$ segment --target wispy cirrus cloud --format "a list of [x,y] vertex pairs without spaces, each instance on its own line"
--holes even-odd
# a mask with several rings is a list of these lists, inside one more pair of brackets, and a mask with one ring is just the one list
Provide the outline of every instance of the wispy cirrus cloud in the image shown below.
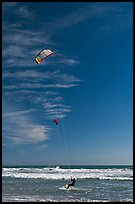
[[[30,109],[30,110],[17,111],[13,112],[7,112],[3,114],[3,137],[3,143],[5,144],[9,142],[10,140],[11,144],[29,144],[38,143],[44,141],[46,141],[48,138],[48,134],[50,130],[50,128],[46,126],[42,125],[34,124],[30,118],[29,114],[33,111],[35,111],[34,109]],[[7,123],[8,125],[8,126],[6,125]]]
[[[38,32],[38,33],[32,30],[25,30],[20,27],[20,22],[19,25],[15,24],[12,26],[7,23],[9,22],[3,23],[3,32],[6,31],[6,35],[3,35],[3,42],[6,42],[7,46],[7,48],[3,47],[3,58],[4,56],[6,62],[6,66],[11,66],[9,67],[18,66],[36,66],[35,62],[29,59],[28,54],[27,57],[25,53],[29,53],[30,58],[33,59],[37,53],[33,51],[32,45],[35,44],[34,48],[35,47],[38,46],[38,47],[43,44],[50,44],[52,40],[52,36],[56,31],[57,29],[61,29],[63,24],[65,28],[66,27],[71,26],[71,24],[79,22],[78,19],[80,20],[81,15],[80,15],[79,11],[74,14],[71,14],[65,17],[64,20],[58,19],[53,22],[53,21],[48,23],[50,24],[44,22],[45,26],[43,27],[47,28],[45,30],[46,35],[44,36],[44,32]],[[51,62],[51,65],[57,65],[55,64],[64,65],[75,65],[80,62],[79,61],[73,58],[66,57],[62,56],[56,56],[55,60]],[[31,15],[26,6],[25,7],[20,4],[19,5],[15,11],[17,11],[18,15],[22,15],[22,17]],[[8,59],[6,59],[7,53],[9,53],[9,55]],[[73,18],[75,14],[76,20],[76,22]],[[67,20],[68,24],[64,22]],[[71,22],[70,19],[72,19],[73,20]]]
[[[13,24],[13,26],[7,22],[6,23],[4,20],[2,29],[3,33],[3,40],[2,38],[3,46],[2,52],[3,60],[3,64],[7,66],[8,67],[21,67],[38,66],[35,62],[35,57],[40,50],[43,49],[43,45],[49,46],[53,45],[53,41],[52,40],[51,35],[44,35],[44,31],[38,31],[30,29],[23,29],[21,24],[19,23]],[[55,52],[53,59],[51,56],[51,60],[47,59],[44,64],[44,62],[39,66],[49,65],[54,66],[59,65],[57,66],[64,65],[69,65],[67,66],[75,65],[79,63],[79,61],[73,57],[66,56],[57,52]]]
[[[48,42],[48,37],[43,37],[43,33],[42,32],[38,32],[27,29],[26,30],[22,29],[20,24],[14,24],[14,27],[10,26],[7,22],[4,22],[3,25],[3,41],[2,39],[3,45],[2,53],[3,59],[3,64],[7,67],[14,67],[12,66],[18,67],[22,66],[21,67],[37,66],[37,64],[35,62],[35,57],[37,53],[37,49],[35,51],[35,46],[33,48],[33,45],[39,45],[37,46],[42,47],[42,43],[43,45],[44,43],[48,45],[49,41]],[[41,48],[39,48],[38,50],[39,52]],[[8,59],[7,57],[8,55]]]
[[[124,13],[119,6],[121,4],[109,3],[107,4],[102,2],[92,3],[86,3],[86,5],[79,8],[58,18],[48,21],[39,21],[37,17],[38,13],[30,8],[28,4],[17,2],[8,2],[3,4],[3,11],[2,34],[2,43],[3,69],[12,70],[3,73],[3,95],[10,101],[16,101],[19,99],[21,103],[28,102],[36,107],[40,107],[46,114],[47,118],[52,118],[57,117],[61,118],[66,117],[73,107],[66,105],[62,93],[61,95],[61,90],[78,86],[81,81],[79,78],[71,74],[63,73],[59,70],[53,71],[42,69],[43,71],[37,71],[37,67],[47,68],[51,65],[52,70],[57,69],[57,67],[78,65],[80,62],[72,51],[70,56],[62,53],[62,50],[55,49],[58,43],[53,40],[57,31],[62,30],[94,18],[106,18],[105,25],[99,25],[100,29],[103,29],[109,25],[108,30],[111,27],[120,27],[117,25],[125,26],[125,21],[123,20],[127,17],[126,27],[131,20],[131,16],[129,12]],[[28,114],[32,114],[35,109],[28,109],[30,110],[9,111],[3,114],[3,134],[5,135],[4,140],[5,142],[9,140],[15,144],[32,143],[36,143],[40,141],[46,141],[48,138],[49,128],[44,125],[34,124],[31,118]],[[55,53],[54,57],[49,58],[39,66],[35,62],[35,56],[44,46],[48,46],[54,48]],[[14,72],[13,68],[19,68],[21,71]],[[32,23],[36,18],[36,26]],[[12,22],[12,18],[16,20]],[[36,70],[30,70],[36,68]]]
[[[60,118],[65,117],[67,113],[71,111],[71,107],[66,105],[63,103],[64,101],[63,97],[58,94],[58,90],[61,89],[65,89],[73,87],[78,85],[78,84],[81,80],[73,75],[70,75],[66,73],[63,73],[59,70],[52,72],[49,71],[43,72],[32,70],[29,70],[25,71],[21,71],[11,72],[7,71],[3,73],[3,88],[5,91],[5,95],[11,98],[12,96],[15,97],[15,95],[22,100],[28,100],[36,104],[41,104],[44,111],[45,111],[48,118],[56,117],[56,115],[60,117]],[[34,91],[37,89],[41,90],[38,92]]]
[[[70,106],[66,106],[62,104],[58,104],[50,102],[46,102],[48,103],[45,103],[44,107],[45,105],[45,108],[51,108],[49,109],[58,107],[65,108],[70,108]],[[55,101],[56,101],[56,100],[55,99]]]
[[54,118],[58,118],[56,117],[60,118],[64,118],[66,115],[66,113],[71,111],[71,107],[58,102],[56,104],[56,101],[52,100],[50,101],[48,103],[48,101],[43,104],[44,109],[45,108],[47,115],[48,113],[49,118],[53,119]]
[[30,83],[21,83],[18,85],[5,85],[4,88],[7,89],[11,90],[16,89],[25,89],[23,88],[31,89],[35,89],[48,88],[46,89],[51,88],[69,88],[77,86],[77,84],[65,84],[67,83],[63,84],[58,83],[56,84],[42,84],[32,83],[34,84]]
[[[3,75],[3,88],[6,89],[15,89],[34,88],[71,88],[69,87],[77,86],[80,81],[81,83],[81,80],[75,76],[64,73],[61,73],[60,70],[57,70],[53,72],[48,71],[46,72],[41,72],[33,70],[29,70],[25,71],[20,71],[12,73],[10,72],[4,72]],[[5,85],[5,83],[7,84],[7,79],[9,79],[9,84],[11,80],[12,81],[13,78],[15,79],[15,85],[13,81],[11,85]],[[24,82],[25,80],[25,84]]]
[[75,65],[81,62],[77,61],[79,60],[71,59],[63,59],[59,62],[62,63],[69,65]]
[[21,116],[31,112],[35,111],[35,109],[31,109],[23,111],[9,112],[2,115],[3,118],[10,117],[12,117]]
[[[28,88],[29,87],[27,83],[26,86],[27,91],[23,90],[22,89],[22,94],[20,91],[20,87],[18,88],[18,86],[14,85],[10,85],[5,87],[9,89],[6,93],[5,91],[7,98],[8,96],[10,101],[12,97],[12,100],[17,97],[18,101],[19,99],[22,101],[27,101],[33,105],[36,104],[36,105],[40,105],[40,109],[42,108],[45,113],[46,113],[46,117],[49,119],[50,118],[60,117],[58,118],[66,117],[68,112],[72,111],[71,110],[71,107],[64,104],[64,98],[60,95],[59,97],[57,90],[55,89],[64,88],[71,88],[71,86],[73,87],[73,83],[72,85],[57,85],[57,87],[52,85],[45,86],[47,85],[42,86],[38,84],[38,89],[40,86],[40,90],[42,87],[44,91],[42,92],[41,93],[41,89],[39,93],[35,92],[34,93],[29,91]],[[46,95],[46,92],[48,92],[48,88],[54,88],[56,91],[54,95],[50,94],[52,93]],[[33,91],[33,87],[34,89],[36,88],[31,85],[30,86]],[[14,93],[13,90],[14,87],[16,91]],[[23,83],[22,87],[25,88],[25,87]],[[13,96],[12,94],[9,93],[12,92],[13,92]],[[45,88],[46,90],[46,91],[44,90]],[[17,90],[18,89],[18,92]],[[31,111],[32,113],[32,110]]]
[[[42,142],[47,140],[48,138],[48,128],[42,125],[37,125],[29,123],[30,124],[23,124],[18,122],[14,120],[11,122],[8,121],[8,127],[4,130],[3,131],[6,135],[4,140],[6,140],[3,142],[10,141],[13,143],[11,144],[30,144]],[[14,130],[13,128],[14,126]]]
[[[109,20],[105,22],[107,25],[111,25],[111,23],[115,24],[117,28],[121,25],[122,27],[124,26],[125,27],[123,20],[125,20],[122,18],[126,16],[128,17],[124,19],[127,20],[131,24],[132,16],[129,9],[129,12],[127,9],[127,2],[124,2],[122,5],[122,2],[108,2],[108,4],[105,2],[90,2],[89,4],[87,3],[79,8],[67,14],[61,18],[53,20],[53,21],[45,23],[44,24],[47,28],[47,32],[50,36],[54,35],[57,31],[57,30],[70,27],[76,24],[81,23],[88,20],[92,20],[94,18],[106,18]],[[104,28],[105,25],[100,25],[101,28]],[[128,25],[126,22],[126,26]],[[115,20],[114,18],[115,15]]]
[[[36,22],[42,27],[42,31],[36,31],[36,29],[33,30],[31,26],[27,29],[24,29],[20,22],[18,24],[13,23],[13,25],[7,21],[7,23],[3,22],[3,26],[2,28],[3,32],[7,31],[3,36],[3,42],[5,42],[7,47],[3,47],[3,53],[4,61],[6,62],[6,66],[10,67],[17,66],[17,67],[22,66],[36,66],[34,59],[37,52],[43,48],[43,44],[51,46],[51,45],[55,46],[55,43],[53,41],[53,37],[58,30],[65,28],[71,27],[71,26],[93,18],[101,17],[102,18],[106,17],[106,24],[102,25],[99,25],[100,29],[106,29],[108,26],[108,29],[113,28],[117,28],[127,26],[129,21],[130,24],[132,20],[132,14],[131,16],[127,9],[126,13],[123,12],[125,3],[123,6],[123,11],[121,7],[122,3],[109,3],[107,4],[103,2],[99,2],[95,3],[90,3],[83,6],[67,14],[61,18],[57,18],[47,23],[44,19],[44,23],[40,22]],[[14,5],[14,10],[16,14],[21,16],[23,18],[30,16],[33,18],[37,15],[33,10],[32,12],[30,7],[28,10],[27,4],[20,3],[16,3],[12,2],[14,3],[9,4],[8,8],[13,7]],[[75,65],[80,62],[73,57],[75,56],[65,58],[64,56],[56,56],[53,61],[46,60],[48,61],[44,65],[51,63],[52,66],[58,64],[58,66],[63,65]],[[12,52],[12,57],[9,51],[7,50],[11,50],[13,45],[17,46]],[[5,58],[6,54],[4,53],[9,53],[9,58],[7,59]],[[22,55],[23,50],[27,55]],[[127,16],[125,25],[125,15]],[[18,58],[16,52],[18,48]],[[10,14],[14,15],[11,10]],[[114,25],[111,28],[110,25]],[[32,47],[34,43],[34,48]],[[36,48],[36,53],[35,51]]]
[[12,72],[7,71],[3,73],[3,78],[16,79],[18,79],[20,81],[21,79],[26,80],[30,78],[34,80],[32,81],[35,81],[35,79],[42,80],[50,80],[64,82],[78,82],[82,81],[78,78],[72,75],[66,74],[67,73],[63,73],[59,70],[53,71],[52,72],[48,71],[44,72],[32,70],[28,70],[24,71],[20,71]]
[[34,19],[36,16],[36,12],[34,11],[29,10],[26,6],[21,6],[17,8],[16,9],[15,13],[19,16],[21,16],[23,18],[28,19],[29,18]]
[[12,10],[14,10],[14,14],[17,16],[21,16],[20,17],[25,19],[28,18],[33,18],[31,19],[35,18],[36,14],[36,12],[29,9],[28,8],[26,4],[24,5],[22,2],[20,5],[20,2],[3,2],[2,7],[3,11],[8,12],[12,12]]

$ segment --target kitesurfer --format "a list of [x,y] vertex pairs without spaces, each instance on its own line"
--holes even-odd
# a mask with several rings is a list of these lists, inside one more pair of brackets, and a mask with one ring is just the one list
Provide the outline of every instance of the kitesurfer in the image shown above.
[[71,176],[71,179],[72,183],[68,184],[67,183],[65,187],[66,187],[67,190],[70,186],[74,186],[76,181],[74,177],[73,180]]

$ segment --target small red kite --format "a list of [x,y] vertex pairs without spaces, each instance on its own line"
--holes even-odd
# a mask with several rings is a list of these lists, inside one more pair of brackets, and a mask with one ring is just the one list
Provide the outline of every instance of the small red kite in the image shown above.
[[56,119],[52,122],[55,122],[56,126],[58,123],[58,119]]

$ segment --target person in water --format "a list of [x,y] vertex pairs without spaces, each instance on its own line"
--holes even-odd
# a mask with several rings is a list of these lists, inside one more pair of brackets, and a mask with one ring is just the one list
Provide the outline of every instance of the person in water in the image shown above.
[[76,181],[74,177],[73,180],[71,176],[71,179],[72,183],[68,184],[67,183],[65,187],[66,187],[67,190],[70,186],[74,186]]

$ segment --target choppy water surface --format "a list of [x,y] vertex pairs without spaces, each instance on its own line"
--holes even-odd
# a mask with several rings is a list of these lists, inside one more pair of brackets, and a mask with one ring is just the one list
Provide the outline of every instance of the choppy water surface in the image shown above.
[[[133,202],[133,170],[131,166],[75,166],[69,167],[65,166],[47,167],[3,167],[2,172],[2,202],[33,202],[31,201],[39,202],[37,201],[46,202],[107,202],[111,202],[115,201],[120,202]],[[76,183],[74,187],[68,190],[64,188],[66,184],[71,182],[70,180],[71,176],[76,178]]]

